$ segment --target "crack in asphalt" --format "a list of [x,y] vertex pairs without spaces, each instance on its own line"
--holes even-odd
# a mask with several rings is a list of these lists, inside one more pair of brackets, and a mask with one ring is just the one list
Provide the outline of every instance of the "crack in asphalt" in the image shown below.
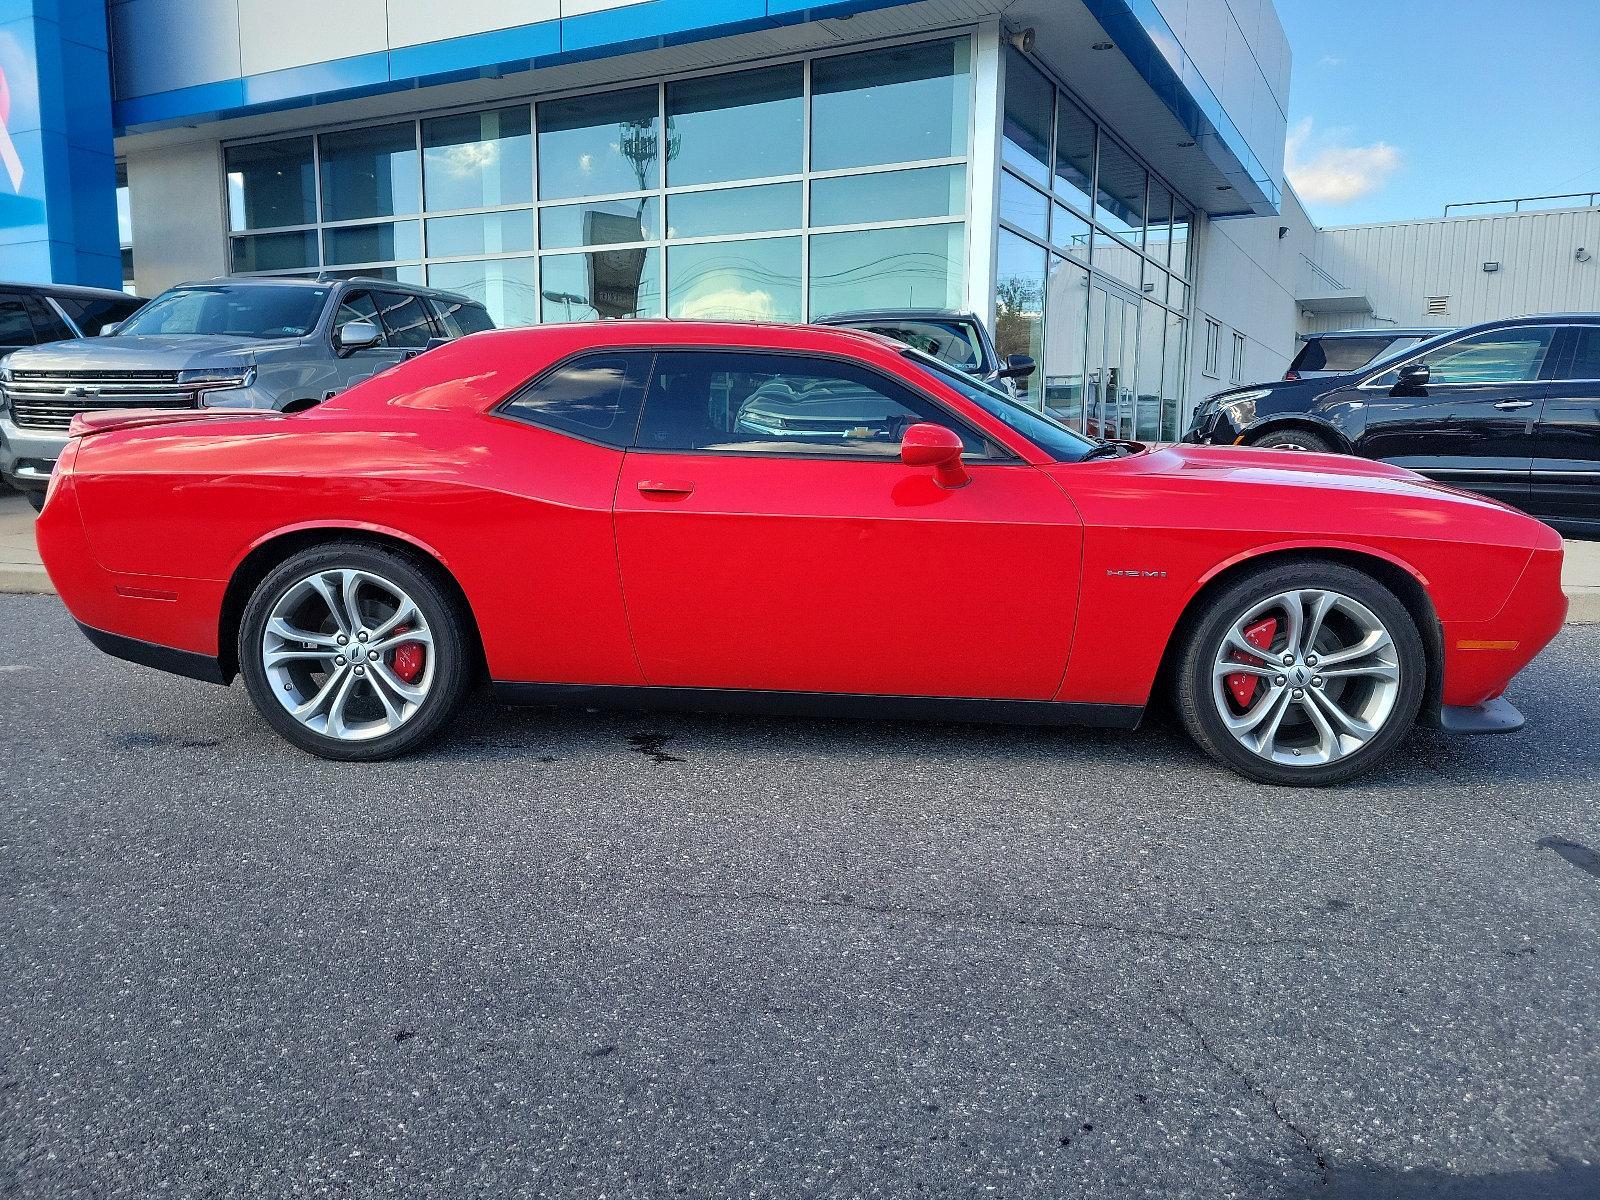
[[1326,1186],[1331,1177],[1332,1168],[1318,1145],[1318,1138],[1283,1112],[1275,1095],[1246,1071],[1213,1047],[1195,1021],[1179,1006],[1167,996],[1165,1008],[1169,1015],[1190,1034],[1205,1057],[1238,1080],[1247,1090],[1263,1102],[1279,1125],[1301,1143],[1314,1160],[1322,1186]]
[[740,893],[666,889],[666,893],[684,899],[730,903],[757,904],[857,911],[870,915],[907,917],[940,922],[1030,928],[1067,928],[1132,937],[1243,948],[1297,947],[1302,948],[1360,948],[1362,943],[1338,939],[1318,939],[1289,936],[1252,938],[1224,936],[1197,932],[1089,921],[1053,915],[1029,916],[860,902],[850,895],[813,897],[787,896],[765,891]]

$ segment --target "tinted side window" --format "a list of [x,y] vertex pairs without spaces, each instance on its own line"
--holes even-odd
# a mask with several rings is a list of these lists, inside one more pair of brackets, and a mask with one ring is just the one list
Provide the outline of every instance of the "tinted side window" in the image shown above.
[[470,302],[433,299],[431,303],[438,321],[446,336],[455,337],[493,329],[494,325],[487,312],[482,306]]
[[1574,342],[1574,354],[1567,368],[1562,374],[1562,378],[1587,381],[1600,380],[1600,326],[1575,327],[1572,331]]
[[70,339],[76,336],[72,329],[51,304],[40,295],[27,296],[27,302],[39,342],[44,343]]
[[962,436],[970,456],[986,456],[986,442],[939,407],[881,375],[854,364],[800,356],[716,351],[683,351],[657,354],[636,445],[642,449],[841,456],[895,459],[906,428],[924,421],[948,427]]
[[398,293],[377,292],[373,295],[378,306],[386,336],[386,344],[393,347],[422,349],[426,347],[433,336],[432,325],[427,309],[420,297]]
[[68,297],[57,297],[56,301],[69,315],[86,337],[98,336],[106,325],[120,322],[130,316],[140,308],[143,302],[135,299],[126,300]]
[[[336,332],[352,321],[366,321],[375,326],[382,336],[384,328],[372,296],[365,292],[355,292],[346,294],[334,319],[334,327]],[[386,340],[380,336],[380,345],[386,344]]]
[[[1425,362],[1430,368],[1430,384],[1487,384],[1537,380],[1553,339],[1554,329],[1548,326],[1524,326],[1482,332],[1438,348],[1416,361]],[[1392,370],[1380,378],[1378,383],[1393,384],[1398,374]]]
[[37,344],[37,336],[26,304],[21,296],[13,293],[0,293],[0,348],[13,348]]
[[652,357],[648,351],[595,353],[566,363],[538,379],[504,404],[500,412],[540,425],[623,449],[632,441]]

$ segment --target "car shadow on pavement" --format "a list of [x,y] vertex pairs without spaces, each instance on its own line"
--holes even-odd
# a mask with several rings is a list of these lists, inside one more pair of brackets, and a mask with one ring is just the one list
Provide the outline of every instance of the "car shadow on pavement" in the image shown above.
[[1591,1200],[1600,1194],[1600,1165],[1555,1155],[1550,1170],[1462,1174],[1429,1168],[1406,1170],[1358,1165],[1333,1165],[1323,1179],[1309,1185],[1299,1184],[1279,1194],[1278,1200],[1420,1200]]

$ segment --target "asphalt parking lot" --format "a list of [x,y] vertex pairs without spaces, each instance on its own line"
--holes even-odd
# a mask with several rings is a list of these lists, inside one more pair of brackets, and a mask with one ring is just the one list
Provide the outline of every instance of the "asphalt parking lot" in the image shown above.
[[1204,762],[1165,720],[1134,734],[471,709],[444,744],[419,759],[362,768],[311,761],[270,736],[242,695],[116,663],[89,648],[53,597],[0,596],[0,879],[6,903],[0,976],[0,1193],[19,1196],[261,1195],[1568,1197],[1600,1196],[1600,697],[1600,628],[1569,629],[1512,691],[1531,727],[1516,738],[1466,740],[1419,732],[1401,760],[1361,786],[1322,792],[1261,789]]

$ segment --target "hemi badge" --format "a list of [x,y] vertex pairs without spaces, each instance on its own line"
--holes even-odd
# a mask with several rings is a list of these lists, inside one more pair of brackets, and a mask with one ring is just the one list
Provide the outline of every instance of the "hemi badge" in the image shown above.
[[1506,651],[1518,649],[1519,642],[1515,640],[1482,640],[1466,639],[1457,641],[1457,648],[1463,650],[1483,650]]

